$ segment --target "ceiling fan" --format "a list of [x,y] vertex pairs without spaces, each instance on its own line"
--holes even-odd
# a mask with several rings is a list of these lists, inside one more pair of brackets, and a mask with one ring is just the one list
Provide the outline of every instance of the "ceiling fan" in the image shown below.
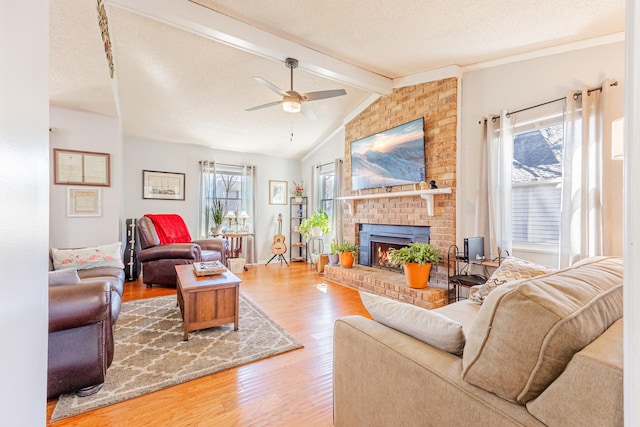
[[294,113],[300,112],[308,118],[313,120],[317,119],[317,115],[307,106],[302,103],[312,101],[346,95],[346,91],[342,89],[317,91],[305,93],[299,93],[293,89],[293,70],[298,67],[298,61],[293,58],[286,58],[285,64],[290,70],[291,80],[290,91],[285,91],[264,79],[260,77],[253,77],[256,81],[265,87],[282,96],[282,100],[268,103],[249,108],[245,111],[252,111],[273,106],[280,104],[285,112]]

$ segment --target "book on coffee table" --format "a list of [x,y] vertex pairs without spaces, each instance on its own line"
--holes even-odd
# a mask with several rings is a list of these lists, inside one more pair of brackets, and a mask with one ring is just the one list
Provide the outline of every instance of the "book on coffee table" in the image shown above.
[[221,274],[227,271],[227,268],[219,261],[215,261],[211,262],[199,262],[193,264],[196,276],[205,276],[212,275]]

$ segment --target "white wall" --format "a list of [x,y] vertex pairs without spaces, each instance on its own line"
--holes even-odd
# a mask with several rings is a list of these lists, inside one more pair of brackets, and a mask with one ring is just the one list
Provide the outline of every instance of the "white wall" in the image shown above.
[[48,294],[47,276],[48,262],[48,78],[49,66],[48,29],[49,9],[47,1],[29,0],[5,0],[0,3],[0,56],[3,64],[0,68],[0,171],[0,267],[2,273],[2,298],[0,304],[0,340],[2,347],[0,354],[0,412],[3,425],[41,426],[46,424],[46,405]]
[[102,217],[67,217],[68,188],[82,188],[86,186],[62,185],[54,185],[53,166],[50,171],[50,247],[61,248],[92,246],[120,241],[122,234],[120,221],[122,198],[122,179],[120,170],[122,166],[122,139],[120,135],[118,119],[94,114],[63,109],[52,108],[50,112],[50,126],[53,130],[50,134],[50,153],[53,157],[53,148],[58,148],[105,153],[110,153],[110,167],[111,185],[107,187],[86,187],[88,188],[100,188],[102,200]]
[[[464,73],[462,82],[461,135],[458,152],[457,199],[457,233],[459,245],[464,237],[474,235],[474,217],[481,153],[480,138],[482,127],[478,122],[484,115],[500,113],[503,109],[513,111],[565,96],[568,90],[581,89],[584,84],[595,88],[606,78],[619,81],[619,86],[612,89],[612,107],[613,117],[621,116],[623,109],[624,71],[624,43],[616,43],[568,52]],[[612,171],[605,181],[613,193],[605,208],[606,235],[607,241],[606,246],[607,254],[622,256],[622,162],[605,157]],[[515,254],[543,264],[554,265],[558,262],[556,257],[533,253]]]
[[[250,218],[256,237],[256,257],[259,262],[264,262],[272,257],[271,248],[273,237],[277,231],[277,213],[283,213],[283,233],[288,243],[289,219],[289,205],[269,205],[268,192],[269,180],[287,181],[290,190],[293,180],[301,181],[300,162],[296,160],[284,159],[255,154],[216,150],[202,146],[189,144],[179,144],[133,137],[125,137],[124,146],[124,218],[139,218],[145,214],[162,213],[176,213],[183,217],[194,239],[198,233],[199,197],[199,160],[210,160],[227,164],[244,164],[256,166],[257,187],[256,208],[259,218]],[[142,199],[142,170],[185,173],[185,201]]]
[[640,160],[640,104],[640,6],[636,0],[626,0],[626,69],[627,89],[625,95],[625,119],[626,133],[624,165],[625,206],[624,223],[624,254],[625,258],[624,281],[624,425],[630,427],[640,425],[640,368],[640,337],[638,333],[640,326],[640,289],[637,284],[640,271],[637,261],[640,256],[640,247],[638,243],[640,236],[640,225],[637,219],[637,213],[640,208],[640,171],[638,167]]
[[[345,139],[344,126],[329,139],[320,146],[313,152],[307,155],[303,160],[301,166],[301,171],[303,180],[307,187],[310,188],[309,184],[312,182],[312,176],[313,170],[316,166],[328,163],[333,163],[337,158],[344,159],[345,149]],[[318,208],[317,206],[310,206],[310,212]]]

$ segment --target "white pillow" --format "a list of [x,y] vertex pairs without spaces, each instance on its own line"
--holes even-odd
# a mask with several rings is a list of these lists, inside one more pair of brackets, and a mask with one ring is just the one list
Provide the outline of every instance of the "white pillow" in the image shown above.
[[482,304],[488,295],[499,286],[503,284],[535,277],[557,271],[555,269],[537,264],[529,261],[510,256],[504,259],[485,284],[481,285],[474,291],[469,293],[469,300],[475,303]]
[[108,267],[125,268],[122,260],[121,243],[116,243],[94,247],[74,249],[59,249],[51,248],[51,254],[55,270],[66,269],[74,269],[79,270],[100,267]]
[[461,355],[465,344],[465,337],[460,323],[454,321],[439,313],[409,304],[365,292],[360,292],[361,299],[365,307],[376,321],[413,337],[435,347],[456,355]]

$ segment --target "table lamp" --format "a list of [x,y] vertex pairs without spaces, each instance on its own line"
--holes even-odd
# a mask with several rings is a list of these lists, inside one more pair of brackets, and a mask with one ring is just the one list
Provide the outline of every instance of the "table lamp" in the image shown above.
[[250,217],[249,216],[246,211],[242,211],[239,216],[239,217],[242,221],[242,230],[245,231],[246,220]]
[[225,217],[228,219],[229,223],[229,227],[231,230],[232,226],[232,221],[235,217],[235,213],[234,212],[230,210],[226,215]]

